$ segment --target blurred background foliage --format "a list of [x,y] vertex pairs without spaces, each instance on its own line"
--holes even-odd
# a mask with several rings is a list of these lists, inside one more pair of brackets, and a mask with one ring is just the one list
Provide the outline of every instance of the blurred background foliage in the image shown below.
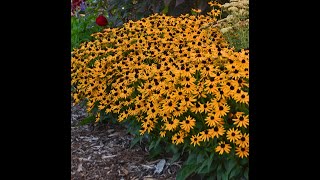
[[[71,19],[71,38],[71,49],[78,47],[80,43],[87,41],[92,39],[90,35],[96,32],[100,31],[105,28],[109,28],[118,27],[131,20],[135,21],[148,16],[155,13],[161,13],[172,16],[178,16],[182,14],[191,14],[191,9],[200,9],[203,11],[199,14],[204,14],[210,11],[210,7],[207,3],[213,0],[72,0]],[[101,27],[96,25],[95,20],[100,15],[104,15],[108,21],[108,25],[105,27]],[[215,1],[221,4],[230,2],[230,0],[217,0]],[[223,14],[222,14],[222,18],[228,16]]]

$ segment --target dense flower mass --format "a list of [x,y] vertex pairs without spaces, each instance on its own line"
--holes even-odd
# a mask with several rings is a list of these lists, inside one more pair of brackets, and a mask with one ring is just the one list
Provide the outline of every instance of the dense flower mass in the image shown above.
[[96,40],[84,43],[72,52],[72,84],[76,90],[72,93],[75,104],[86,98],[88,111],[97,108],[99,113],[113,113],[118,115],[118,121],[136,121],[140,123],[140,135],[147,134],[162,137],[166,141],[176,144],[188,144],[192,147],[211,146],[213,151],[220,155],[233,153],[242,158],[249,157],[249,118],[248,114],[249,98],[248,90],[249,64],[248,50],[236,52],[228,47],[228,43],[223,39],[218,29],[207,26],[207,24],[216,22],[217,11],[213,10],[208,16],[200,15],[196,16],[190,15],[182,15],[176,18],[168,16],[156,14],[135,22],[130,21],[120,28],[106,29],[102,32],[93,34]]

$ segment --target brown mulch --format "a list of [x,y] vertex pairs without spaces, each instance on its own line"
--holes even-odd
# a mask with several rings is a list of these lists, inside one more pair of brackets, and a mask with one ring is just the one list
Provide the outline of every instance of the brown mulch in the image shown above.
[[148,148],[142,144],[139,143],[130,149],[130,147],[133,136],[127,133],[125,128],[118,125],[111,125],[101,124],[78,126],[78,123],[87,115],[84,109],[78,106],[71,107],[72,112],[71,123],[71,179],[74,180],[171,180],[175,179],[177,172],[181,166],[182,162],[168,163],[169,158],[163,157],[151,160],[148,156]]

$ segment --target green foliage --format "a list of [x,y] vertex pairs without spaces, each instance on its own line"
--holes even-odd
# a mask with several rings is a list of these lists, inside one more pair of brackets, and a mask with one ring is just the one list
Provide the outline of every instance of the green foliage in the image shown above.
[[235,27],[233,31],[226,32],[224,35],[229,43],[230,43],[230,46],[235,48],[236,51],[240,51],[242,49],[248,49],[249,47],[249,26],[241,26],[237,28],[236,29]]
[[93,123],[95,120],[95,116],[91,115],[92,116],[89,116],[83,119],[79,122],[79,126],[80,124],[81,126]]
[[103,28],[95,24],[95,20],[97,16],[91,14],[91,15],[86,14],[85,16],[80,16],[79,14],[79,17],[73,16],[71,18],[71,49],[78,48],[81,43],[92,40],[91,34],[101,31]]

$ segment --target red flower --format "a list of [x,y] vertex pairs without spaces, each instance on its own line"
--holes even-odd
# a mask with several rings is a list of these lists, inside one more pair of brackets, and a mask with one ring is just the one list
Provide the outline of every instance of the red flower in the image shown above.
[[106,26],[108,23],[107,19],[102,15],[99,15],[96,19],[96,24],[100,26]]

